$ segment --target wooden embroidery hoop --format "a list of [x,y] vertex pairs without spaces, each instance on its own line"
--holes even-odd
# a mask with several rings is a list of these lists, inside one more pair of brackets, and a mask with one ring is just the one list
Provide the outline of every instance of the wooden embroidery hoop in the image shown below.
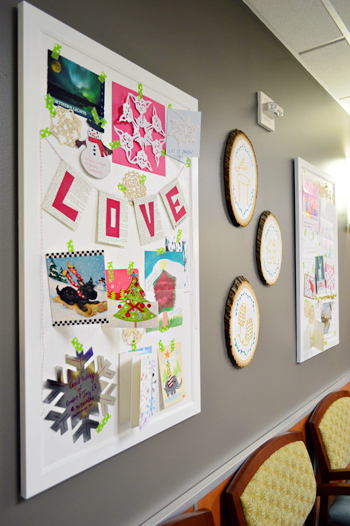
[[[256,245],[256,255],[257,261],[258,271],[260,275],[266,284],[271,285],[275,284],[279,277],[281,268],[283,251],[283,246],[281,230],[278,222],[275,216],[269,211],[264,211],[260,217],[257,234]],[[272,278],[264,271],[264,267],[262,263],[262,259],[263,255],[262,250],[262,243],[264,231],[265,227],[266,227],[268,218],[273,221],[278,230],[280,234],[281,244],[281,258],[280,265],[275,277]]]
[[[237,226],[247,226],[250,222],[254,214],[258,188],[258,171],[255,153],[252,144],[247,136],[242,131],[235,129],[229,135],[226,146],[224,160],[224,172],[225,196],[228,212],[233,223]],[[234,202],[233,187],[233,180],[234,170],[233,163],[235,148],[239,140],[244,140],[251,151],[254,159],[256,172],[256,182],[254,199],[249,214],[245,219],[241,217]],[[244,178],[247,179],[243,174],[236,175],[241,188],[242,185],[242,191],[246,191],[248,196],[248,186]],[[242,180],[238,179],[240,176]]]
[[[257,346],[260,327],[260,312],[257,298],[251,285],[245,277],[239,276],[234,281],[227,298],[225,313],[225,338],[228,351],[233,357],[236,363],[240,367],[245,367],[251,362],[254,356]],[[257,319],[256,340],[251,352],[246,360],[242,360],[235,348],[234,343],[234,335],[232,325],[234,310],[243,288],[247,288],[253,297],[257,311]]]

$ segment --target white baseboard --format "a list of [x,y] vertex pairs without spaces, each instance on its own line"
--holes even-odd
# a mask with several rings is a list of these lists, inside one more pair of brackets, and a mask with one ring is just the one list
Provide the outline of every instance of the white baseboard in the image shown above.
[[313,398],[299,409],[265,434],[248,446],[229,461],[220,467],[183,494],[143,522],[140,526],[156,526],[169,519],[184,512],[192,506],[196,506],[197,502],[201,499],[227,478],[237,471],[246,458],[252,454],[262,444],[277,434],[285,432],[299,422],[302,418],[311,413],[321,399],[331,392],[341,389],[346,384],[350,381],[350,371],[333,384]]

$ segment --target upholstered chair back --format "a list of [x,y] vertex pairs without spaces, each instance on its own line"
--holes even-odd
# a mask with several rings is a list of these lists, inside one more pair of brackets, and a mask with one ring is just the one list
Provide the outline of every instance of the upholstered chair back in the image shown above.
[[350,397],[343,397],[333,402],[331,406],[326,411],[319,425],[319,430],[331,469],[341,469],[346,467],[350,462]]
[[316,487],[315,478],[310,459],[304,443],[300,441],[286,445],[277,451],[260,467],[247,486],[241,497],[241,501],[247,525],[252,526],[273,526],[277,525],[296,526],[303,525],[314,504],[316,496]]
[[302,526],[305,522],[313,507],[316,497],[316,482],[310,458],[300,433],[294,433],[294,441],[287,434],[270,441],[256,452],[239,471],[227,490],[227,494],[232,523],[250,526]]

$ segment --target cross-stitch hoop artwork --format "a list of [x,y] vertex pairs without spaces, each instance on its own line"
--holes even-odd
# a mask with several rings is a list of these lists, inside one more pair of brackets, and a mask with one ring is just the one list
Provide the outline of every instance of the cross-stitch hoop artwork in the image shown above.
[[280,274],[282,262],[282,254],[283,250],[282,241],[282,236],[279,224],[275,216],[270,211],[264,211],[260,217],[258,228],[256,246],[256,253],[258,269],[259,273],[264,281],[269,285],[275,284]]
[[255,153],[252,145],[249,139],[242,131],[236,129],[231,132],[227,141],[224,160],[224,171],[225,195],[228,212],[233,222],[236,226],[247,226],[253,217],[257,195],[258,187],[258,171]]
[[260,322],[260,315],[258,301],[254,291],[248,280],[242,276],[238,276],[234,281],[229,293],[226,304],[225,317],[225,334],[227,349],[232,356],[239,367],[246,367],[251,361],[255,353],[258,341]]

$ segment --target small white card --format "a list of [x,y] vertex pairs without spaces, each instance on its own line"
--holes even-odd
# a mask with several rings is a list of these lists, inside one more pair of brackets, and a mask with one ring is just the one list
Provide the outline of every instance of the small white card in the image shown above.
[[119,353],[119,424],[129,424],[132,428],[140,425],[140,399],[141,377],[141,362],[142,358],[147,356],[152,357],[152,347],[146,347],[135,350]]
[[168,109],[167,114],[166,152],[165,154],[179,160],[179,157],[199,157],[200,151],[201,112],[196,112],[192,111]]
[[156,399],[156,361],[154,356],[142,356],[141,363],[140,392],[139,427],[141,431],[144,427],[149,424],[150,418],[154,415]]

